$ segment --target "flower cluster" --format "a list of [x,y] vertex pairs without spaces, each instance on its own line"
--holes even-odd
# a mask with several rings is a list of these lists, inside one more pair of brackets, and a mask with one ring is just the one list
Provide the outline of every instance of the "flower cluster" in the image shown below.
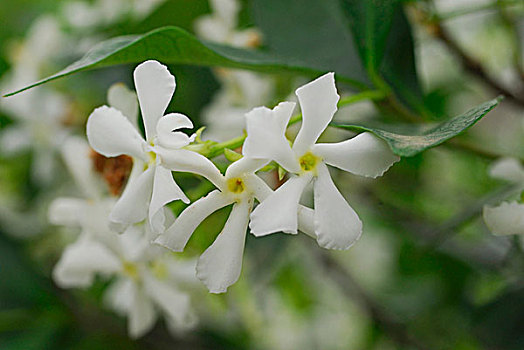
[[[141,137],[133,118],[125,115],[125,110],[136,110],[130,100],[121,111],[114,107],[104,106],[96,109],[90,116],[87,123],[87,136],[92,148],[108,158],[125,154],[134,158],[133,171],[126,187],[109,214],[110,226],[120,231],[141,225],[145,226],[152,242],[177,252],[183,251],[191,235],[203,220],[218,209],[229,205],[233,206],[228,219],[215,241],[200,257],[196,266],[196,275],[212,293],[221,293],[238,280],[240,275],[247,227],[256,237],[280,231],[295,234],[301,231],[317,239],[320,246],[330,249],[347,249],[360,237],[362,230],[361,221],[334,184],[329,173],[328,164],[358,175],[373,177],[380,176],[399,158],[391,152],[384,142],[368,133],[361,134],[347,141],[329,144],[315,143],[328,125],[337,109],[338,96],[333,73],[329,73],[299,88],[296,92],[301,108],[303,121],[302,126],[291,147],[285,136],[286,128],[294,108],[294,103],[284,102],[272,109],[259,107],[246,114],[247,136],[242,152],[243,157],[229,165],[224,175],[211,160],[198,153],[184,148],[194,140],[178,129],[193,127],[190,118],[178,113],[163,115],[175,90],[175,80],[166,67],[155,61],[146,61],[135,68],[134,79],[145,132],[145,139]],[[171,171],[199,174],[211,182],[217,189],[188,206],[172,224],[168,224],[167,204],[175,200],[190,201],[173,179]],[[289,179],[275,191],[256,174],[273,161],[290,173]],[[299,205],[301,194],[309,182],[314,182],[314,209]]]

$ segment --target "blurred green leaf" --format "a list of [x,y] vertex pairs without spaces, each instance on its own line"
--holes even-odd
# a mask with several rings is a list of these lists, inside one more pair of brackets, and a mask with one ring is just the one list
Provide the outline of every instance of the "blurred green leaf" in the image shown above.
[[376,124],[372,126],[366,126],[359,124],[349,124],[331,123],[332,126],[353,131],[370,132],[387,142],[394,153],[400,156],[408,157],[413,156],[429,148],[434,147],[458,135],[473,125],[490,111],[498,105],[502,98],[498,97],[475,107],[464,113],[439,124],[410,125],[400,125]]
[[[184,30],[176,27],[163,27],[142,35],[117,37],[103,42],[97,45],[82,58],[59,72],[53,75],[5,96],[9,96],[64,76],[90,69],[120,64],[141,62],[150,59],[156,59],[166,63],[208,66],[219,66],[268,72],[294,72],[314,76],[325,73],[317,69],[301,65],[297,61],[281,58],[259,51],[236,48],[201,41]],[[359,85],[359,83],[349,78],[342,76],[338,76],[339,80]]]
[[524,289],[520,288],[515,290],[510,290],[495,301],[479,309],[475,317],[475,328],[477,334],[490,349],[524,349]]
[[410,25],[403,11],[400,1],[396,0],[371,0],[367,1],[353,0],[340,0],[342,9],[347,19],[347,24],[350,28],[357,46],[360,57],[371,81],[379,88],[384,86],[383,78],[407,104],[416,109],[422,102],[422,91],[419,83],[415,64],[414,47]]
[[273,53],[293,59],[299,59],[310,67],[325,71],[330,70],[363,83],[369,82],[366,72],[360,61],[355,43],[340,9],[338,0],[303,0],[299,1],[293,0],[254,0],[252,5],[254,19],[257,26],[263,33],[264,42]]
[[394,13],[398,5],[398,0],[371,0],[367,1],[351,0],[341,0],[343,12],[348,17],[348,22],[356,42],[360,56],[368,73],[372,74],[376,74],[375,70],[379,67],[384,57],[386,44],[389,34],[391,27]]

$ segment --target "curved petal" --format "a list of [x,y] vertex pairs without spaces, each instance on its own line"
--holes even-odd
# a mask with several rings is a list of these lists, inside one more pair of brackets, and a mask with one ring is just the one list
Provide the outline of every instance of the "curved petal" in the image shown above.
[[149,207],[153,188],[154,170],[155,167],[150,167],[138,177],[129,180],[120,198],[115,205],[110,214],[110,221],[117,224],[124,226],[140,222],[147,217]]
[[205,177],[217,187],[221,189],[225,189],[225,183],[224,178],[218,169],[209,159],[198,153],[184,149],[174,150],[169,150],[162,148],[158,148],[154,151],[160,156],[161,164],[165,167],[173,171],[194,173]]
[[293,172],[300,172],[300,166],[285,136],[285,131],[295,105],[293,102],[282,102],[272,110],[265,107],[259,107],[255,108],[246,114],[247,136],[243,146],[243,155],[247,157],[261,159],[274,160],[287,170]]
[[264,200],[274,192],[267,184],[267,183],[258,176],[254,174],[249,175],[245,176],[244,181],[248,190],[252,192],[255,198],[260,202]]
[[307,152],[316,141],[331,121],[337,109],[337,104],[340,98],[337,92],[334,77],[334,73],[328,73],[297,89],[296,92],[301,108],[302,114],[302,125],[293,145],[293,151],[299,156]]
[[63,288],[79,287],[84,288],[90,286],[94,279],[96,273],[109,274],[114,273],[120,270],[121,264],[118,258],[105,246],[95,241],[81,238],[76,242],[65,249],[60,259],[53,270],[53,278],[58,285]]
[[[173,201],[181,199],[185,203],[189,203],[190,201],[173,179],[171,171],[157,164],[154,176],[151,201],[149,208],[149,218],[152,228],[155,233],[162,233],[165,229],[164,225],[165,218],[161,209],[167,204]],[[160,220],[152,220],[155,215]]]
[[258,237],[272,233],[281,231],[286,233],[297,234],[297,216],[298,204],[302,193],[306,185],[311,181],[312,177],[311,173],[307,173],[301,176],[296,176],[292,177],[259,204],[252,213],[250,225],[251,233]]
[[135,92],[129,89],[122,83],[117,83],[112,85],[109,89],[107,94],[107,98],[109,106],[121,111],[124,116],[127,117],[134,127],[138,130],[138,103],[137,96]]
[[317,166],[318,176],[314,183],[315,228],[318,244],[322,247],[329,249],[348,249],[352,245],[360,238],[362,231],[362,223],[358,216],[338,190],[332,180],[326,165],[321,163]]
[[504,158],[497,161],[490,167],[489,172],[490,176],[494,178],[511,182],[518,183],[524,183],[524,168],[521,163],[517,159],[511,158]]
[[524,204],[513,201],[514,202],[504,202],[498,206],[494,207],[489,206],[485,206],[483,210],[483,217],[486,224],[489,229],[493,234],[497,235],[524,234]]
[[193,125],[190,119],[185,115],[177,113],[171,113],[160,118],[156,127],[157,136],[160,146],[170,149],[178,149],[190,144],[190,137],[183,133],[174,131],[183,128],[193,128]]
[[83,211],[80,216],[82,229],[87,233],[95,236],[97,240],[107,245],[109,240],[116,238],[112,231],[111,233],[109,216],[117,200],[111,197],[106,197],[102,200],[87,200]]
[[371,134],[366,132],[358,135],[348,140],[339,143],[321,144],[317,144],[313,146],[313,153],[323,158],[326,163],[357,175],[360,175],[374,178],[380,176],[392,166],[396,162],[401,159],[392,152],[385,142]]
[[183,251],[184,248],[191,235],[201,222],[212,213],[217,210],[232,203],[234,201],[229,198],[218,190],[214,190],[205,197],[201,198],[185,209],[175,221],[173,225],[157,238],[154,242],[167,248],[174,251]]
[[299,204],[298,211],[298,230],[307,235],[313,238],[317,238],[315,231],[315,225],[314,216],[315,212],[313,209],[300,205]]
[[214,242],[199,258],[196,269],[196,275],[207,287],[211,293],[221,293],[226,292],[227,288],[238,280],[241,271],[246,232],[249,219],[249,212],[253,202],[245,200],[234,204],[233,208],[229,216],[223,229]]
[[152,329],[156,320],[157,316],[154,306],[151,300],[140,287],[133,283],[133,290],[132,303],[131,303],[128,314],[128,332],[131,338],[135,339],[140,337]]
[[132,299],[134,291],[134,285],[133,281],[127,278],[122,277],[118,277],[115,282],[110,285],[104,294],[103,299],[104,304],[109,308],[117,312],[121,316],[126,316],[129,311],[133,301]]
[[167,67],[154,60],[149,60],[137,66],[134,72],[134,80],[143,120],[146,133],[146,139],[151,142],[156,135],[156,126],[159,120],[163,115],[166,109],[169,104],[176,87],[175,78],[168,70]]
[[93,163],[90,157],[91,149],[85,140],[86,139],[76,136],[71,136],[66,139],[62,148],[61,149],[62,156],[68,169],[79,188],[82,190],[86,198],[99,198],[101,195],[101,184],[94,171]]
[[182,328],[186,328],[190,320],[189,316],[190,310],[190,299],[188,294],[179,291],[173,286],[155,279],[151,276],[147,276],[144,280],[144,286],[145,290],[154,303],[161,309],[167,321],[171,323],[176,327]]
[[169,278],[176,282],[189,287],[193,287],[197,285],[201,287],[200,281],[196,278],[195,273],[197,258],[183,259],[177,259],[172,256],[174,255],[169,255],[169,259],[167,259],[166,264],[167,269],[169,274]]
[[112,157],[126,154],[147,161],[144,151],[147,145],[141,136],[128,119],[118,110],[106,106],[102,106],[94,110],[88,118],[86,129],[87,137],[92,148],[99,153],[107,157]]
[[56,198],[50,205],[48,211],[48,219],[50,223],[54,225],[73,226],[80,226],[82,222],[82,218],[87,206],[86,201],[82,199],[74,198],[62,197],[60,198]]
[[226,171],[226,177],[228,178],[241,177],[246,174],[253,173],[257,171],[269,163],[269,160],[263,159],[255,159],[246,157],[242,157],[242,158],[230,164]]

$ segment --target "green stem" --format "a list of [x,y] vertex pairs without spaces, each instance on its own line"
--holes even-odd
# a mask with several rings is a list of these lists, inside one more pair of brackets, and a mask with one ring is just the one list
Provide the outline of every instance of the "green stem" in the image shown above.
[[[229,149],[233,150],[242,146],[247,136],[246,134],[241,135],[226,141],[210,145],[202,144],[191,145],[186,147],[187,149],[191,149],[209,158],[213,158],[223,154],[225,149]],[[365,100],[381,100],[387,97],[387,93],[380,90],[368,90],[345,97],[339,100],[338,105],[339,108]],[[288,127],[302,120],[302,114],[300,113],[290,118],[288,123]]]

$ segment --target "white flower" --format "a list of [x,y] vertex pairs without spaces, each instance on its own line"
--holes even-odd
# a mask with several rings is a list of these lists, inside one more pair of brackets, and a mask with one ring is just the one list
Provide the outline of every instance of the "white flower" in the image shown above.
[[[98,152],[107,157],[112,157],[125,154],[133,157],[135,163],[126,187],[111,213],[110,220],[124,228],[128,225],[136,223],[148,218],[153,231],[158,233],[164,231],[165,217],[162,208],[169,202],[180,199],[187,203],[188,199],[172,178],[171,171],[161,165],[161,161],[157,154],[159,149],[177,150],[189,144],[191,140],[186,134],[174,131],[183,128],[192,128],[193,124],[185,115],[174,113],[163,115],[175,90],[175,80],[166,67],[155,61],[145,61],[134,70],[134,79],[146,135],[145,141],[138,131],[136,126],[117,109],[105,106],[96,109],[90,116],[87,123],[87,135],[90,145]],[[125,94],[122,110],[133,111],[132,100]]]
[[87,143],[83,138],[72,136],[67,138],[62,147],[61,152],[65,164],[72,176],[76,184],[83,194],[83,198],[73,197],[63,197],[57,198],[51,203],[48,213],[50,224],[72,227],[80,227],[83,234],[103,236],[111,233],[108,220],[106,219],[115,202],[113,198],[105,196],[102,185],[94,172],[90,156],[91,151]]
[[62,8],[63,16],[69,25],[75,29],[80,30],[92,29],[98,26],[115,24],[126,19],[141,20],[156,9],[164,0],[98,0],[94,2],[78,1],[66,2]]
[[[224,177],[211,161],[193,152],[185,151],[189,156],[193,155],[193,159],[189,160],[191,165],[184,164],[180,161],[189,158],[168,154],[162,157],[164,161],[172,169],[182,171],[194,171],[196,162],[200,162],[198,173],[209,179],[218,189],[193,203],[183,211],[172,226],[156,239],[156,243],[175,251],[182,251],[194,231],[204,219],[220,208],[233,204],[232,210],[223,229],[214,242],[201,256],[197,265],[197,277],[207,286],[211,293],[224,293],[228,287],[237,281],[240,275],[247,228],[250,214],[254,204],[254,200],[262,201],[273,192],[265,182],[255,175],[255,171],[266,165],[269,161],[243,158],[229,166]],[[312,213],[306,208],[295,208],[300,211],[301,222],[300,229],[312,235]]]
[[[36,183],[47,184],[52,180],[58,165],[55,160],[55,152],[60,146],[68,132],[62,120],[67,111],[67,102],[64,96],[48,88],[44,88],[25,91],[12,97],[0,99],[0,109],[14,119],[15,123],[2,130],[0,134],[0,150],[3,155],[14,156],[30,150],[34,155],[32,165],[32,178]],[[12,59],[12,67],[3,77],[0,90],[7,92],[23,87],[40,79],[52,55],[56,56],[61,49],[65,38],[56,20],[47,16],[38,19],[31,27],[24,43],[19,45]]]
[[[524,235],[524,204],[516,201],[510,202],[504,202],[497,206],[493,206],[485,205],[483,211],[483,217],[487,226],[494,235],[506,235],[515,234]],[[490,175],[495,178],[500,179],[515,184],[518,191],[524,190],[524,168],[518,160],[511,158],[505,158],[496,162],[490,169]]]
[[[245,128],[244,114],[254,107],[266,103],[274,91],[274,81],[269,77],[247,71],[233,70],[218,68],[213,70],[221,85],[221,89],[214,97],[212,101],[202,112],[202,118],[205,122],[206,128],[203,138],[221,142],[239,135]],[[260,45],[260,35],[255,29],[237,30],[237,19],[241,4],[236,0],[208,0],[213,14],[200,17],[195,22],[195,31],[200,38],[238,47],[254,47]]]
[[252,109],[253,107],[261,105],[267,102],[273,92],[273,81],[267,77],[256,74],[252,72],[220,69],[216,69],[216,74],[221,83],[222,88],[213,98],[212,102],[202,110],[202,117],[205,122],[206,130],[204,134],[205,138],[221,142],[240,135],[245,128],[245,113]]
[[238,47],[244,47],[255,46],[258,44],[260,35],[255,29],[248,29],[240,31],[236,30],[238,13],[240,10],[240,3],[236,0],[208,0],[213,14],[200,17],[195,22],[195,30],[197,35],[207,40],[213,41]]
[[184,276],[187,269],[186,264],[164,255],[158,255],[158,251],[151,246],[143,233],[138,230],[129,230],[121,235],[114,234],[96,238],[83,234],[78,241],[67,247],[53,272],[53,278],[58,285],[63,288],[77,287],[82,288],[89,287],[93,282],[96,275],[107,278],[116,277],[115,281],[109,287],[105,295],[105,301],[113,309],[123,315],[128,317],[128,331],[131,337],[136,338],[141,336],[152,328],[159,314],[163,314],[168,324],[169,329],[175,331],[183,330],[194,325],[195,319],[190,309],[190,303],[189,296],[178,289],[178,282],[188,283],[180,280],[180,276]]
[[250,231],[257,237],[280,231],[293,234],[297,234],[297,210],[302,192],[309,182],[314,181],[314,223],[317,240],[320,246],[331,249],[347,249],[360,237],[362,230],[362,223],[355,212],[335,186],[328,171],[327,164],[358,175],[373,177],[381,176],[399,157],[393,154],[385,143],[369,133],[364,133],[344,142],[325,144],[314,144],[331,121],[336,110],[339,97],[337,93],[333,73],[329,73],[299,88],[296,92],[302,110],[303,120],[300,130],[291,148],[284,134],[295,104],[288,102],[281,103],[272,110],[263,107],[255,109],[246,115],[248,136],[244,144],[243,152],[245,156],[257,159],[273,159],[292,174],[288,181],[262,202],[251,214]]

